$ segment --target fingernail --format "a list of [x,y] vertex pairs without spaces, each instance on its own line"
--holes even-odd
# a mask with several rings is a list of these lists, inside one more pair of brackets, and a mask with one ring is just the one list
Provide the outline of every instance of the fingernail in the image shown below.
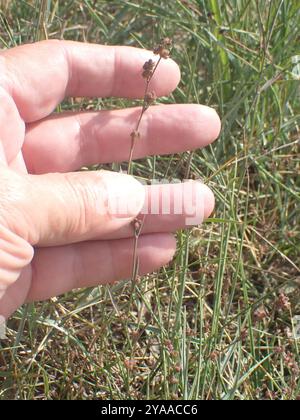
[[203,203],[204,219],[208,218],[210,216],[214,209],[215,203],[215,198],[213,193],[210,188],[206,185],[200,180],[197,180],[198,184],[198,188],[200,189],[200,192],[203,197],[204,201]]

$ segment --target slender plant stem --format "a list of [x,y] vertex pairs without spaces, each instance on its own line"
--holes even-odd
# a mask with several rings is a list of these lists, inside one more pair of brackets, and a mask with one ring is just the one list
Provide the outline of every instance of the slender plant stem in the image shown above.
[[149,89],[150,83],[160,63],[162,58],[160,56],[150,76],[146,81],[143,102],[140,115],[138,120],[134,131],[132,132],[136,135],[133,135],[131,145],[129,157],[128,170],[128,174],[132,174],[132,164],[134,151],[137,139],[139,138],[139,130],[142,119],[145,113],[149,107],[149,105],[147,101],[147,95],[149,91]]

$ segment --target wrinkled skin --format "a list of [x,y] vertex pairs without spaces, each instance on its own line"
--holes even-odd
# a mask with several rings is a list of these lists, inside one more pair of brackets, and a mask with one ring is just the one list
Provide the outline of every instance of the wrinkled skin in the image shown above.
[[[152,56],[152,52],[126,47],[110,47],[61,41],[47,41],[19,47],[0,52],[0,315],[6,318],[24,302],[46,299],[75,288],[96,285],[130,277],[132,268],[133,236],[132,221],[142,210],[146,197],[162,194],[164,188],[144,187],[130,176],[108,172],[74,172],[84,165],[127,160],[130,148],[130,134],[139,114],[138,108],[109,111],[52,114],[56,107],[65,97],[115,97],[138,98],[143,97],[144,83],[140,73],[143,63]],[[176,153],[205,146],[217,138],[220,128],[220,121],[214,110],[200,105],[167,105],[150,107],[141,125],[141,139],[136,146],[133,158],[140,158],[146,155]],[[172,259],[176,246],[173,232],[186,225],[186,214],[147,215],[139,243],[140,274],[154,271]],[[170,60],[163,60],[151,83],[151,88],[159,96],[167,95],[175,89],[180,79],[180,72],[176,63]],[[113,190],[121,194],[122,200],[130,201],[130,211],[118,217],[110,212],[107,203],[107,194]],[[204,217],[208,217],[214,206],[213,193],[202,184],[194,182],[193,187],[201,197]],[[173,199],[182,193],[182,184],[173,188]]]

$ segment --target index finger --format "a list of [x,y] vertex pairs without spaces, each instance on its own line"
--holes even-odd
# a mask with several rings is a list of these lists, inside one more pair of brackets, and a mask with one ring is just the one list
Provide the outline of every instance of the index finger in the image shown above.
[[[21,46],[3,52],[0,56],[0,68],[1,72],[0,83],[12,96],[24,121],[29,122],[36,121],[50,114],[55,108],[66,96],[89,97],[107,97],[111,96],[131,98],[138,98],[144,96],[145,82],[141,76],[143,63],[153,57],[153,52],[132,47],[110,46],[105,46],[67,41],[50,40]],[[151,83],[150,89],[154,90],[158,96],[166,95],[175,89],[180,79],[180,72],[176,63],[170,59],[161,61]]]

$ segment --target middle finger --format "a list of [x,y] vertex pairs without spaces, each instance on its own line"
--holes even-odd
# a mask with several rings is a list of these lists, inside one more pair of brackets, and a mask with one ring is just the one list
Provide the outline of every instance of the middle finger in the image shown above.
[[[131,142],[130,134],[134,129],[142,108],[131,108],[121,110],[92,112],[56,114],[39,122],[28,125],[23,150],[24,157],[29,173],[39,174],[53,172],[67,172],[76,170],[81,167],[100,163],[119,162],[128,160],[130,152]],[[213,109],[202,105],[182,104],[180,105],[163,105],[151,107],[144,115],[140,128],[140,138],[137,142],[133,155],[134,159],[143,157],[148,155],[178,153],[203,147],[215,140],[219,136],[220,126],[219,117]]]

